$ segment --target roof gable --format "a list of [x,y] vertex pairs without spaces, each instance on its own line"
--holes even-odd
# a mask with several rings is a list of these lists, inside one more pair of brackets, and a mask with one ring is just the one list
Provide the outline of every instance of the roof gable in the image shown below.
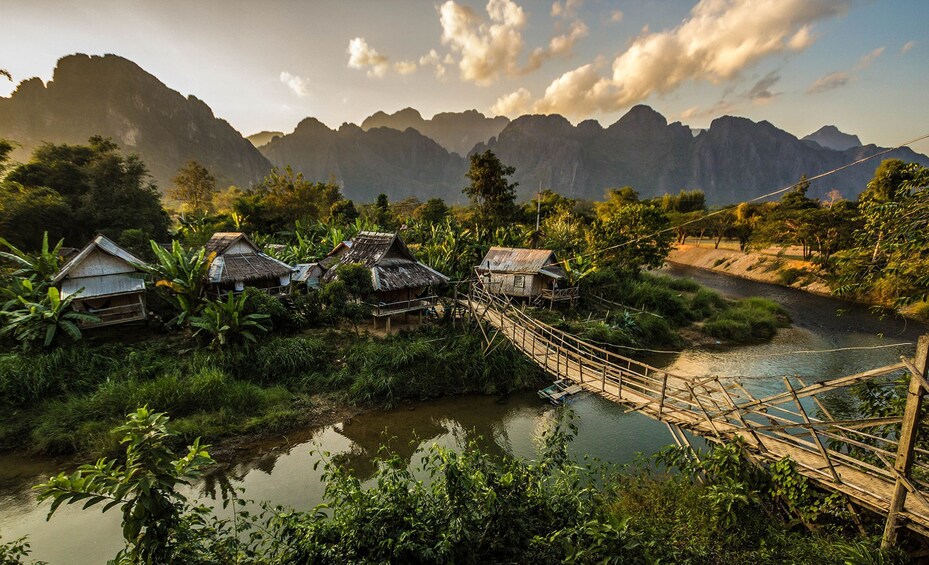
[[[448,278],[430,267],[416,260],[414,255],[396,233],[360,232],[352,241],[349,251],[341,256],[337,264],[361,264],[371,270],[374,290],[385,291],[423,287],[447,282]],[[335,269],[330,268],[322,279],[329,282],[337,278]]]
[[246,253],[259,253],[260,249],[242,232],[216,232],[204,246],[207,252],[222,255],[228,252],[239,254]]
[[57,284],[66,278],[77,273],[83,263],[98,253],[107,259],[100,267],[100,272],[86,273],[79,273],[83,276],[101,276],[110,273],[114,274],[141,271],[147,264],[121,247],[105,236],[101,234],[95,237],[67,262],[55,276],[53,283]]

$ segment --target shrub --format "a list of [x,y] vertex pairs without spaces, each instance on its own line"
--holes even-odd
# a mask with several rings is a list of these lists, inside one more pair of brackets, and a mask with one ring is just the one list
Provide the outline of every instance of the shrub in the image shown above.
[[783,285],[791,286],[803,277],[808,274],[807,269],[797,268],[787,268],[778,272],[777,277],[778,282]]
[[775,302],[761,298],[751,298],[740,301],[735,305],[716,314],[706,322],[703,329],[706,334],[718,338],[741,343],[772,338],[779,327],[789,319],[785,311]]
[[705,288],[700,288],[691,299],[690,304],[690,308],[696,316],[703,319],[707,318],[717,311],[726,307],[727,303],[725,299],[717,293]]

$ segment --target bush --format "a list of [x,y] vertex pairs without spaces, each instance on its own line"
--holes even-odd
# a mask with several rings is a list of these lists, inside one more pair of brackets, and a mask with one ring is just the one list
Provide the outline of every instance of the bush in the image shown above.
[[696,316],[702,319],[708,318],[717,311],[725,308],[727,304],[726,300],[717,293],[705,288],[700,288],[691,299],[690,304],[690,308]]
[[808,270],[801,268],[789,268],[781,270],[777,274],[777,279],[780,284],[787,286],[791,286],[802,278],[808,275]]
[[789,319],[785,311],[778,305],[772,301],[761,298],[750,298],[740,301],[735,305],[714,315],[704,326],[703,331],[710,336],[735,342],[740,343],[770,339],[776,334],[777,328],[785,323]]

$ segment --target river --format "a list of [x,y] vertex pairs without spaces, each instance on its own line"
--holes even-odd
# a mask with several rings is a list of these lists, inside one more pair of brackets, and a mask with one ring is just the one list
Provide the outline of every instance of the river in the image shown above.
[[[324,450],[362,477],[370,477],[374,469],[373,459],[379,445],[388,440],[393,451],[416,464],[422,451],[434,443],[451,448],[478,437],[486,450],[530,458],[534,453],[534,439],[550,420],[553,411],[532,392],[504,398],[469,396],[417,403],[391,410],[367,412],[340,424],[293,432],[286,437],[258,444],[184,491],[189,496],[217,506],[229,488],[245,488],[245,497],[307,510],[323,500],[322,468],[314,470],[315,450]],[[780,330],[772,342],[748,347],[692,350],[649,360],[681,375],[740,375],[754,393],[782,391],[781,376],[796,375],[814,380],[840,376],[896,362],[901,354],[912,355],[913,344],[926,327],[894,317],[881,317],[863,306],[786,288],[740,279],[692,268],[672,265],[662,269],[667,275],[689,277],[729,297],[763,296],[779,302],[790,314],[794,326]],[[6,455],[0,457],[0,533],[6,541],[28,534],[33,550],[32,558],[48,561],[51,565],[103,563],[122,547],[118,511],[81,510],[79,505],[61,507],[51,521],[45,522],[47,507],[36,505],[30,486],[69,466],[65,461]],[[664,425],[592,395],[581,395],[572,401],[580,431],[571,448],[576,455],[587,455],[616,464],[631,463],[638,453],[651,454],[673,441]],[[831,351],[846,348],[873,348]]]

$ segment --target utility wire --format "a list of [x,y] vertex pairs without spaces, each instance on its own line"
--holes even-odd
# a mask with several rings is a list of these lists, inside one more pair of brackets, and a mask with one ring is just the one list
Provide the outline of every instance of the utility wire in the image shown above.
[[[685,222],[676,226],[663,229],[625,242],[587,253],[575,255],[575,257],[584,257],[627,246],[680,228],[703,220],[709,217],[728,211],[728,207],[709,212],[700,217]],[[807,182],[821,179],[846,169],[899,149],[929,138],[928,133],[898,145],[881,151],[808,178]],[[771,197],[793,189],[798,183],[794,183],[769,193],[744,201],[748,204]],[[559,266],[559,262],[542,266],[544,267]]]

